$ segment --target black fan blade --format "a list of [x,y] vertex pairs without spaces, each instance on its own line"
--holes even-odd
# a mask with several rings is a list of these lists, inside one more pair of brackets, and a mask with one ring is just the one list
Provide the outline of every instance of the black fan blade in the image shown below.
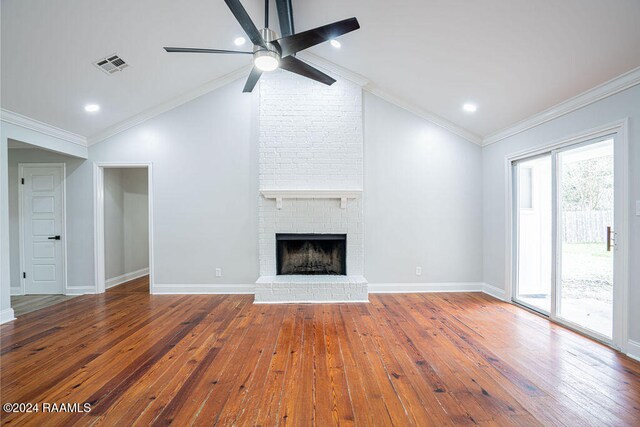
[[303,76],[327,85],[331,85],[336,82],[336,80],[293,56],[286,56],[288,57],[281,58],[279,66],[283,69]]
[[291,0],[276,0],[276,5],[278,17],[280,25],[281,33],[282,37],[290,36],[294,34],[294,27],[292,7]]
[[238,21],[253,44],[265,47],[265,42],[262,37],[260,33],[239,0],[225,0],[225,2],[228,6]]
[[252,92],[252,91],[260,78],[262,71],[258,69],[254,66],[251,71],[243,90],[244,93]]
[[359,24],[356,18],[351,18],[292,35],[278,39],[274,44],[278,44],[281,49],[281,55],[284,57],[337,37],[360,28]]
[[172,53],[205,53],[228,54],[253,54],[253,52],[243,51],[236,51],[215,49],[201,48],[191,48],[169,47],[164,47],[165,51]]

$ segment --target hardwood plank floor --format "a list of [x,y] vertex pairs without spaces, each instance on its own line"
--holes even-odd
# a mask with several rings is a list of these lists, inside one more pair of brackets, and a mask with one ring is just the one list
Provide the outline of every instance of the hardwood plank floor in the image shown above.
[[101,295],[86,295],[21,316],[17,321],[0,326],[2,402],[92,403],[89,413],[2,413],[2,425],[243,425],[534,425],[640,425],[640,364],[617,352],[519,308],[478,293],[370,295],[371,304],[299,305],[253,305],[249,295],[149,295],[146,277],[114,288]]
[[18,296],[11,296],[11,306],[14,311],[14,315],[17,317],[21,316],[27,313],[51,306],[77,297],[77,295],[20,295]]

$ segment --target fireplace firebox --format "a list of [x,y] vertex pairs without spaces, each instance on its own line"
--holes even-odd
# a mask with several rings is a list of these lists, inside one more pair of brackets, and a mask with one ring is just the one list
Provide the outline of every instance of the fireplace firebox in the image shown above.
[[276,249],[277,275],[346,275],[346,234],[278,234],[276,236]]

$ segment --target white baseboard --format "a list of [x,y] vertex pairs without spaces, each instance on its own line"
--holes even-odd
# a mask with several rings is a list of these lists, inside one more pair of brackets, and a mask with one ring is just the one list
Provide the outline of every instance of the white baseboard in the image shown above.
[[640,361],[640,343],[629,339],[627,342],[626,351],[626,355],[635,360]]
[[96,294],[96,291],[95,286],[83,286],[79,287],[68,287],[65,291],[64,295],[71,295],[69,296],[77,295]]
[[480,282],[448,282],[444,283],[369,283],[368,288],[370,293],[414,293],[437,292],[480,292],[484,290],[484,284]]
[[255,294],[255,284],[153,284],[153,294]]
[[505,301],[505,290],[491,285],[484,282],[483,287],[483,292],[496,298]]
[[105,288],[108,289],[138,278],[149,274],[149,268],[144,268],[139,270],[128,273],[112,278],[105,280]]
[[314,300],[300,301],[254,301],[254,304],[341,304],[364,303],[369,303],[369,300],[341,300],[319,301]]
[[13,320],[15,320],[14,310],[12,308],[8,308],[0,311],[0,324],[3,324]]
[[12,286],[10,289],[10,295],[13,296],[18,296],[23,295],[19,286],[17,287]]

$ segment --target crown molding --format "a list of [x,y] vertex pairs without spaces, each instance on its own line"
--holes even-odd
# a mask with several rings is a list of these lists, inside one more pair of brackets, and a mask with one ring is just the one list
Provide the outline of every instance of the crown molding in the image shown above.
[[439,126],[471,142],[481,146],[482,144],[482,138],[478,135],[463,128],[448,120],[428,111],[400,99],[377,87],[370,86],[363,89],[368,92],[391,103]]
[[34,131],[62,140],[85,147],[87,146],[87,138],[85,137],[45,123],[6,109],[0,109],[0,120],[20,127]]
[[334,74],[355,84],[361,87],[364,87],[370,83],[369,79],[357,73],[351,71],[319,56],[309,52],[300,52],[296,56],[317,67]]
[[504,129],[486,136],[482,141],[482,145],[486,146],[497,142],[577,110],[639,84],[640,84],[640,67],[638,67],[569,99]]
[[252,66],[248,65],[210,81],[184,94],[167,101],[122,121],[88,138],[88,145],[91,146],[155,117],[217,89],[248,75],[251,70]]

